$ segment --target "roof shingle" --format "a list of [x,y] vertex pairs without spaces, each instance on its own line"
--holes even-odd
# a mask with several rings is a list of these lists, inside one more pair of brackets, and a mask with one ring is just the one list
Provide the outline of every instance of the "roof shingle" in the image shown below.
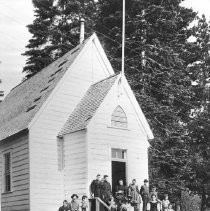
[[59,81],[62,78],[66,71],[71,65],[75,59],[79,54],[89,39],[89,38],[82,43],[48,66],[29,79],[24,81],[17,86],[11,90],[2,103],[0,103],[0,140],[4,139],[27,128],[29,124],[37,112],[39,110]]
[[64,126],[59,133],[58,136],[62,136],[66,134],[81,130],[86,128],[86,127],[98,108],[101,104],[116,80],[118,75],[113,75],[111,76],[92,85],[91,85],[84,96],[74,110],[68,119]]

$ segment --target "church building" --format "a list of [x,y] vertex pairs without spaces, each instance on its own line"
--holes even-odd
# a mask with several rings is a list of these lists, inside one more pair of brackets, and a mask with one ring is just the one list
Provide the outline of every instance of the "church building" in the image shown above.
[[40,210],[49,211],[57,211],[64,199],[70,200],[71,194],[76,193],[80,198],[84,194],[89,195],[89,185],[98,173],[110,176],[110,181],[113,187],[119,179],[123,179],[128,185],[134,177],[140,185],[148,176],[148,140],[153,138],[153,134],[143,113],[124,75],[120,74],[115,74],[95,33],[94,34],[73,49],[32,77],[13,88],[0,105],[0,184],[1,192],[0,197],[1,211],[36,211]]

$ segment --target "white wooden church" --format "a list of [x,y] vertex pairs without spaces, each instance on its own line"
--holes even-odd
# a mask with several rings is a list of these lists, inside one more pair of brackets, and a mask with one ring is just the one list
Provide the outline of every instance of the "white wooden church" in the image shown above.
[[135,177],[140,185],[148,176],[148,140],[153,138],[153,134],[143,113],[125,77],[120,74],[116,76],[97,37],[94,33],[93,35],[59,59],[32,77],[13,88],[0,105],[0,171],[1,193],[0,198],[2,211],[30,211],[57,211],[64,199],[70,200],[71,194],[76,193],[81,197],[84,193],[89,195],[89,185],[98,173],[109,175],[111,184],[115,185],[117,180],[121,178],[128,183]]

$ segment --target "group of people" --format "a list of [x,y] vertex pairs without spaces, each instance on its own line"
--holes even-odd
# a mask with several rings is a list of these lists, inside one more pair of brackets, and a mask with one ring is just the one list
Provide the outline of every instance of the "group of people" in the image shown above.
[[[95,180],[93,180],[90,187],[91,191],[91,196],[100,198],[109,206],[112,211],[123,210],[128,210],[132,207],[136,211],[140,211],[141,207],[142,207],[142,211],[173,211],[173,207],[168,198],[167,194],[165,195],[163,201],[159,200],[157,190],[155,186],[153,186],[151,191],[149,191],[148,179],[145,179],[143,184],[140,189],[136,183],[136,179],[133,179],[129,186],[124,185],[124,183],[121,178],[115,188],[114,186],[112,192],[111,185],[108,180],[108,175],[104,175],[103,179],[98,173]],[[142,202],[142,206],[141,205]]]
[[[167,193],[162,201],[158,198],[158,193],[155,186],[149,191],[148,181],[149,180],[145,179],[143,184],[140,189],[136,183],[136,179],[133,179],[131,183],[128,186],[124,185],[123,179],[120,179],[117,185],[113,187],[113,191],[110,183],[108,175],[104,175],[102,179],[100,174],[98,174],[95,179],[91,182],[90,189],[91,197],[98,197],[108,206],[111,211],[174,211],[171,203],[170,203]],[[63,206],[57,211],[88,211],[88,202],[86,194],[83,196],[81,203],[77,203],[78,197],[76,193],[71,196],[72,201],[68,203],[65,199],[63,202]]]
[[71,197],[71,202],[67,203],[69,202],[66,200],[63,201],[63,206],[60,207],[58,211],[88,211],[88,203],[87,196],[85,195],[82,196],[82,200],[81,203],[78,203],[78,198],[79,198],[77,194],[73,194]]

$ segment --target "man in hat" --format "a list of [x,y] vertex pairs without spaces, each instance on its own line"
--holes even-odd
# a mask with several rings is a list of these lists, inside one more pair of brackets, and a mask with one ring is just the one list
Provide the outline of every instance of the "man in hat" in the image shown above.
[[148,181],[146,178],[144,181],[144,185],[141,186],[140,192],[143,202],[143,211],[146,211],[147,204],[149,201],[149,190]]
[[69,204],[69,207],[71,211],[79,211],[79,203],[77,202],[78,196],[77,194],[74,194],[71,196],[72,200]]
[[111,185],[108,180],[109,176],[108,178],[108,175],[104,175],[104,181],[103,181],[101,190],[102,200],[107,204],[108,204],[111,194],[112,196],[111,189]]
[[101,187],[102,185],[100,177],[101,177],[100,174],[97,174],[96,179],[92,181],[91,185],[90,186],[91,196],[94,197],[100,197],[101,199]]

